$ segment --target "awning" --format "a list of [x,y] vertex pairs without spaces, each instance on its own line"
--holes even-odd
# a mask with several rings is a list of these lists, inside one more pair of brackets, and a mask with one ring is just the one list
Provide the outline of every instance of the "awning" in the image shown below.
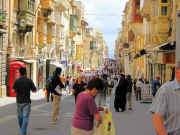
[[160,47],[160,48],[158,49],[167,51],[171,50],[175,50],[176,48],[176,42],[171,42],[173,43],[169,43],[165,45]]
[[32,64],[36,62],[36,60],[22,60],[26,63]]
[[174,42],[167,42],[160,45],[152,49],[155,50],[167,51],[171,51],[176,49],[176,41],[172,41]]
[[63,68],[64,67],[63,64],[61,64],[54,62],[55,63],[50,63],[51,65],[55,65],[57,67]]

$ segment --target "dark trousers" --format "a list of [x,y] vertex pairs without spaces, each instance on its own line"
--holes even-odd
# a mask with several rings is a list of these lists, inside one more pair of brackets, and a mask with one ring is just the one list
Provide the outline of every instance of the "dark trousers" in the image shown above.
[[49,98],[51,98],[51,101],[53,101],[53,97],[52,93],[48,90],[47,91],[47,102],[49,102]]
[[123,112],[126,108],[126,95],[123,96],[115,96],[114,105],[114,107],[116,111],[119,111],[120,108]]
[[137,90],[139,91],[136,91],[136,100],[141,100],[141,90]]

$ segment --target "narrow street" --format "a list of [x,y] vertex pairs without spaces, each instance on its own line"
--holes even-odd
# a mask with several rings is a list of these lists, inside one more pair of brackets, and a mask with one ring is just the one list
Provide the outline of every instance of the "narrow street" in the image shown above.
[[[66,96],[68,97],[63,97],[62,102],[61,109],[60,118],[57,124],[58,125],[51,125],[51,121],[52,103],[48,103],[47,104],[45,100],[33,101],[32,104],[32,111],[30,119],[30,124],[28,129],[28,133],[30,133],[30,135],[70,135],[71,125],[72,118],[75,110],[74,97],[70,96]],[[151,118],[151,114],[148,112],[149,104],[142,104],[137,102],[133,100],[133,111],[118,112],[114,112],[114,109],[112,109],[113,97],[112,95],[112,97],[107,99],[108,104],[111,103],[111,109],[113,114],[113,119],[115,126],[116,131],[116,135],[151,135],[155,134],[154,131]],[[18,134],[18,126],[16,116],[16,104],[11,104],[0,108],[0,118],[1,116],[0,125],[0,130],[2,135],[14,135]],[[111,102],[110,101],[111,98]]]

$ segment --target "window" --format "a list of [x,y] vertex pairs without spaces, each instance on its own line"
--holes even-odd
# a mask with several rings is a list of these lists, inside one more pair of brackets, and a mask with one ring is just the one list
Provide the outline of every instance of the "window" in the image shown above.
[[6,10],[7,8],[6,9],[7,5],[6,6],[7,2],[6,4],[7,1],[6,0],[0,0],[0,9]]
[[154,15],[155,17],[158,16],[158,1],[155,1],[154,4]]
[[168,0],[161,0],[161,3],[168,3]]
[[166,6],[162,6],[161,9],[161,15],[163,16],[167,16],[168,11],[167,13],[168,10],[168,7]]
[[28,0],[27,4],[29,5],[27,6],[29,10],[30,9],[32,11],[34,11],[34,0]]

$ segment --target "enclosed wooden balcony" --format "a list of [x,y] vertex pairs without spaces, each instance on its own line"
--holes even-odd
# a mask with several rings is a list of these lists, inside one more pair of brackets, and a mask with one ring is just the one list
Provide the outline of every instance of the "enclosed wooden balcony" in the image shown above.
[[51,9],[52,9],[53,5],[53,4],[52,0],[41,0],[41,2],[42,8]]
[[62,11],[62,10],[66,10],[70,8],[70,4],[69,0],[55,0],[56,3],[58,8]]
[[151,11],[152,0],[141,0],[142,3],[140,7],[140,11],[142,16],[148,18],[146,19],[150,19],[150,15],[152,14]]
[[132,4],[133,8],[132,13],[131,12],[132,18],[131,22],[134,23],[142,23],[143,21],[143,17],[141,16],[140,9],[140,0],[133,0],[133,6]]
[[0,10],[0,29],[6,29],[7,27],[6,28],[7,18],[7,12],[1,9]]

